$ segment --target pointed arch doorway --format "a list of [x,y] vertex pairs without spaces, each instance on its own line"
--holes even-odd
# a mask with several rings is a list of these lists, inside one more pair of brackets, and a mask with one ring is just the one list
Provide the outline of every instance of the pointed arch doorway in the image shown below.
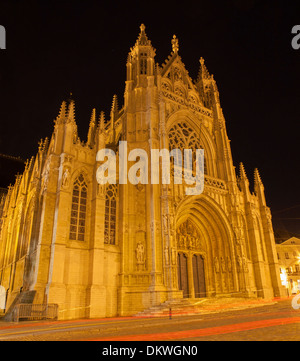
[[204,258],[200,251],[200,243],[199,234],[193,223],[189,219],[180,225],[177,230],[177,246],[178,252],[177,261],[178,283],[178,288],[183,291],[183,298],[199,298],[206,297],[205,269],[204,264]]

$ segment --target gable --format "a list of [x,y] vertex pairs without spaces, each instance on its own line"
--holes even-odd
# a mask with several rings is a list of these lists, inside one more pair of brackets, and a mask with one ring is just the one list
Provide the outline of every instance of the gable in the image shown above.
[[293,237],[289,239],[282,243],[280,244],[283,245],[300,245],[300,239],[295,237]]
[[203,105],[199,97],[195,87],[192,80],[189,75],[183,63],[178,55],[171,57],[167,64],[164,65],[162,71],[162,88],[174,93],[183,98],[188,99],[194,103],[198,103]]

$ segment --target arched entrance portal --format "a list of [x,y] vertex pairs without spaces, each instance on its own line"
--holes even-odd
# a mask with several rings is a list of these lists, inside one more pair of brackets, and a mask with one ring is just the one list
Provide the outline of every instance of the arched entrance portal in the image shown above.
[[183,297],[194,298],[211,297],[217,295],[231,294],[238,291],[238,282],[235,261],[236,256],[233,241],[233,233],[227,217],[214,200],[206,195],[201,195],[190,198],[178,207],[176,217],[176,232],[177,268],[178,288],[183,291]]

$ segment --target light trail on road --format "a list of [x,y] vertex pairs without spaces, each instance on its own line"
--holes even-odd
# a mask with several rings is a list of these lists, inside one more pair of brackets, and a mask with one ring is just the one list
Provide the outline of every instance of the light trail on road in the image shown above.
[[83,340],[85,341],[161,341],[172,340],[189,339],[220,334],[224,334],[229,333],[245,331],[261,328],[291,324],[296,323],[300,323],[300,317],[290,317],[288,318],[270,319],[266,320],[254,321],[237,324],[233,324],[221,326],[200,329],[181,331],[147,334],[122,336],[114,337],[96,338]]

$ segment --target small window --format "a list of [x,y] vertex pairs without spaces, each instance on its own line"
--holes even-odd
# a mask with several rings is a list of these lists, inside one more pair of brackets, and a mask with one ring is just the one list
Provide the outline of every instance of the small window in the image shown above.
[[285,259],[289,259],[289,253],[286,252],[285,255]]

